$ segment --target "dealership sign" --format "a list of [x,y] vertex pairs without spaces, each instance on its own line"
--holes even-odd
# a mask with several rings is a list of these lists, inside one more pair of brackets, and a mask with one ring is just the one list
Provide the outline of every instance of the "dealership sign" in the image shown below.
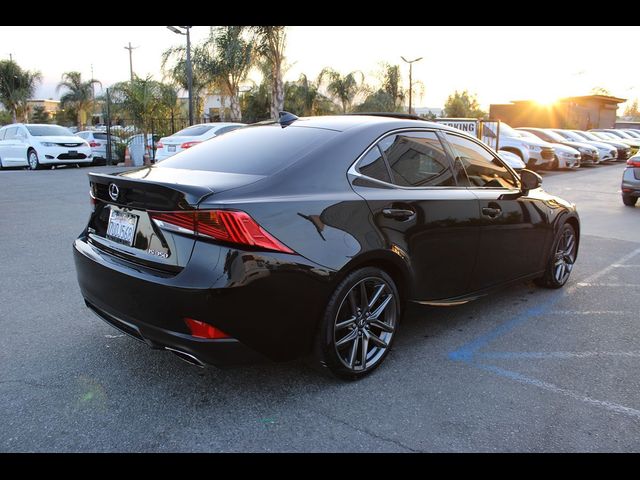
[[477,138],[478,136],[478,119],[446,118],[436,118],[434,121],[460,130],[473,136]]

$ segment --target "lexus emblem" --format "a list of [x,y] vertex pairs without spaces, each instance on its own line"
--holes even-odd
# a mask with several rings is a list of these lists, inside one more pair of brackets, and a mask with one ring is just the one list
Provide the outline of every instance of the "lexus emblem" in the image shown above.
[[116,184],[112,183],[109,186],[109,195],[113,201],[117,201],[120,191],[119,193],[119,188]]

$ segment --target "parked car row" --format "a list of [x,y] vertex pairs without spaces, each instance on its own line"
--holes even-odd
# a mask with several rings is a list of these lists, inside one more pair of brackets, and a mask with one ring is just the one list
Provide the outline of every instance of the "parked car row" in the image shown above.
[[[607,162],[624,162],[640,150],[640,132],[631,131],[624,129],[597,129],[586,131],[570,129],[523,127],[514,128],[501,121],[498,132],[493,132],[489,127],[484,139],[485,143],[490,143],[489,139],[499,137],[499,155],[516,170],[524,168],[537,169],[570,169]],[[513,155],[517,156],[521,163],[517,162]]]

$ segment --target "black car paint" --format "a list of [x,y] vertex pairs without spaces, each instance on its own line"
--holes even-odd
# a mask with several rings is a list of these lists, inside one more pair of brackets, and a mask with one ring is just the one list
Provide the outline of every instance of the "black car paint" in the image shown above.
[[[153,347],[176,346],[208,363],[227,363],[226,349],[231,342],[275,360],[287,360],[304,354],[311,346],[318,321],[333,290],[346,274],[361,265],[378,265],[395,278],[405,299],[433,303],[471,299],[511,282],[540,276],[547,261],[555,233],[568,220],[579,230],[578,216],[572,205],[539,189],[529,191],[459,187],[399,188],[350,174],[350,169],[377,139],[395,130],[419,129],[458,132],[445,126],[425,122],[374,117],[344,116],[302,119],[285,128],[329,128],[341,133],[282,170],[267,176],[248,176],[187,171],[153,166],[110,175],[89,174],[97,199],[96,216],[107,202],[124,208],[146,208],[162,210],[229,209],[245,211],[272,235],[293,250],[294,254],[266,252],[194,238],[189,258],[176,265],[153,257],[105,248],[86,229],[76,241],[74,251],[79,283],[85,300],[104,317],[139,326],[142,335]],[[222,341],[193,339],[183,321],[184,317],[205,321],[226,332],[237,341]],[[416,212],[413,218],[405,220],[384,217],[382,209],[405,206]],[[109,182],[121,186],[122,198],[117,203],[106,197]],[[504,213],[497,220],[482,215],[482,207],[499,205]],[[206,143],[198,148],[206,155]]]

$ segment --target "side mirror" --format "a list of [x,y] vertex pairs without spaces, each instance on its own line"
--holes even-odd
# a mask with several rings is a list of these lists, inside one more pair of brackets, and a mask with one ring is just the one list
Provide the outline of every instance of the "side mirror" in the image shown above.
[[522,190],[526,192],[540,187],[542,183],[542,177],[536,173],[530,170],[526,169],[521,169],[520,175]]

